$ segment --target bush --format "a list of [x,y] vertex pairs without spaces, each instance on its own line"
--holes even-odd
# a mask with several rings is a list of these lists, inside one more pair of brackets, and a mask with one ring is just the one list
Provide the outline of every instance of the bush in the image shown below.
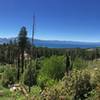
[[53,56],[49,58],[46,58],[46,59],[42,61],[42,67],[40,71],[40,75],[41,74],[45,76],[47,76],[51,78],[59,80],[60,79],[64,76],[65,70],[64,56]]
[[16,80],[16,74],[17,76],[16,69],[15,68],[11,68],[7,66],[7,67],[4,72],[2,76],[2,81],[1,81],[3,86],[6,87],[8,87],[9,84],[14,84]]
[[91,93],[93,89],[91,82],[91,80],[90,76],[89,71],[87,71],[86,69],[81,71],[79,70],[73,70],[70,76],[66,76],[66,74],[63,79],[56,84],[55,84],[51,87],[45,87],[45,88],[42,93],[42,99],[51,100],[84,100],[90,96],[91,96]]
[[0,65],[0,73],[3,73],[5,69],[5,66]]
[[36,84],[36,72],[35,63],[33,62],[34,63],[30,63],[27,68],[24,72],[23,76],[23,80],[24,84],[31,87]]
[[[72,100],[73,96],[72,97],[73,89],[72,84],[69,83],[73,80],[70,80],[70,78],[66,77],[65,76],[63,80],[58,82],[57,84],[53,84],[53,86],[51,87],[44,87],[46,88],[42,91],[41,96],[41,98],[44,100]],[[66,82],[67,80],[67,84]]]
[[48,87],[53,86],[56,82],[56,81],[47,76],[43,75],[38,75],[37,81],[37,85],[41,87],[42,91],[45,87]]
[[79,100],[79,99],[83,100],[87,98],[90,94],[90,93],[92,90],[92,85],[90,81],[90,74],[88,73],[81,72],[81,73],[76,82],[75,87],[75,100]]
[[74,68],[79,69],[86,68],[88,65],[86,61],[80,58],[76,58],[73,64],[74,66]]
[[34,86],[31,88],[31,92],[30,95],[33,96],[34,95],[35,96],[39,96],[41,91],[41,88],[38,86]]

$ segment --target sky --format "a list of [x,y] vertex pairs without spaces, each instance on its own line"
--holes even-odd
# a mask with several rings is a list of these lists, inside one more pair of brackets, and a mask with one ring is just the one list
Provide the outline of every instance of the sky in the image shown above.
[[29,38],[31,36],[32,32],[33,15],[35,15],[35,38],[45,40],[59,40],[74,41],[93,42],[100,42],[100,0],[0,0],[0,37],[14,37],[18,36],[20,30],[22,26],[25,26],[27,29]]

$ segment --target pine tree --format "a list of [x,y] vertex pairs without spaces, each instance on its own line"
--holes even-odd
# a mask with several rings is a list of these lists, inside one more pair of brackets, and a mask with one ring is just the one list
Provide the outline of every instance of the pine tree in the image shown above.
[[21,71],[23,74],[24,70],[24,53],[27,46],[27,41],[28,43],[27,39],[28,41],[27,34],[26,27],[22,27],[19,34],[18,39],[18,45],[20,50],[21,58],[21,63],[22,71]]

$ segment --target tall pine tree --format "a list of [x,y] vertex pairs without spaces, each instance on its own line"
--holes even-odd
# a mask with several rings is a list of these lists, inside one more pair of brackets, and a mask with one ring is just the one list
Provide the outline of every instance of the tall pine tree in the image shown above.
[[22,69],[21,71],[23,74],[24,70],[24,54],[26,47],[27,49],[27,44],[28,40],[27,35],[26,27],[23,26],[20,31],[18,38],[18,44],[20,51],[21,61],[21,65]]

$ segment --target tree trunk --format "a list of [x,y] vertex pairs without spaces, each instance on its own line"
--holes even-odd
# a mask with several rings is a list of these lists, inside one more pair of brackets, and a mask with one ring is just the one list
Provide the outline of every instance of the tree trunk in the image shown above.
[[25,72],[24,71],[24,50],[22,53],[21,59],[22,63],[21,61],[22,65],[21,63],[22,69],[21,73]]
[[29,94],[31,91],[31,87],[29,85]]
[[19,83],[20,73],[20,57],[18,53],[18,59],[17,64],[18,62],[17,67],[17,79]]

